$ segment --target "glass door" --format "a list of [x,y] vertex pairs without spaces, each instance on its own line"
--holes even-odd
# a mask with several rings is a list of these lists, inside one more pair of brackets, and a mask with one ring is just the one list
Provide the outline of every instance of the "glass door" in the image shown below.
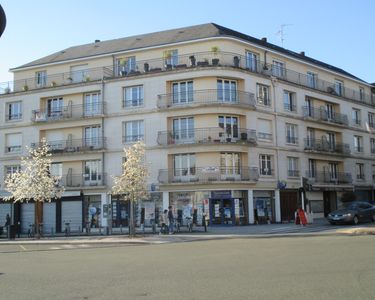
[[102,178],[101,169],[101,161],[99,160],[94,160],[90,161],[85,161],[84,166],[84,185],[100,185],[101,183]]
[[178,143],[188,143],[194,140],[194,118],[192,117],[187,117],[189,118],[184,118],[174,119],[173,122],[173,137],[175,142]]
[[48,117],[51,118],[58,118],[62,117],[63,107],[63,99],[61,98],[54,98],[52,99],[48,99],[47,104],[47,109]]
[[86,127],[84,130],[84,145],[85,147],[89,147],[95,149],[99,149],[102,147],[101,138],[101,126],[92,126],[90,127]]
[[84,115],[87,116],[91,116],[100,115],[102,112],[101,107],[102,107],[99,93],[91,93],[85,95],[84,104]]
[[234,214],[234,204],[233,199],[229,198],[230,199],[210,199],[210,208],[211,224],[214,225],[233,225],[235,224],[234,219],[235,221]]
[[[238,117],[228,116],[219,116],[218,121],[218,126],[224,130],[221,137],[226,139],[226,142],[236,141],[239,137],[239,122]],[[225,133],[224,135],[223,137],[223,133]]]

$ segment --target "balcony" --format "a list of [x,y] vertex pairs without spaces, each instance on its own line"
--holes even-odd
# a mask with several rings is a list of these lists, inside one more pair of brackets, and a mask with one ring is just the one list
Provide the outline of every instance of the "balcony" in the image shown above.
[[303,108],[302,106],[303,112],[303,117],[305,118],[309,118],[318,121],[328,122],[336,124],[345,125],[347,126],[349,124],[348,117],[346,114],[342,114],[334,112],[330,113],[327,112],[327,110],[319,108],[309,107],[304,106]]
[[257,167],[243,167],[237,168],[235,167],[231,168],[212,166],[206,167],[198,167],[179,169],[163,169],[159,170],[159,174],[158,179],[161,184],[181,183],[190,184],[195,184],[199,183],[204,184],[230,182],[239,182],[243,181],[250,182],[256,182],[259,178],[259,173]]
[[300,177],[300,171],[298,170],[289,170],[287,171],[288,177]]
[[351,184],[352,182],[352,175],[349,173],[338,172],[334,173],[322,171],[318,172],[316,172],[306,171],[306,176],[312,184],[331,184],[335,185],[344,184]]
[[350,155],[350,146],[349,144],[337,143],[331,143],[328,141],[324,139],[305,139],[305,144],[304,149],[308,151],[314,151],[328,153],[333,153],[346,155]]
[[203,128],[187,130],[167,131],[158,132],[157,143],[160,145],[165,146],[187,144],[221,144],[225,143],[230,144],[240,144],[255,145],[257,141],[256,131],[254,130],[238,128],[233,130],[229,135],[223,128],[217,127],[213,127],[211,128]]
[[77,119],[86,118],[99,117],[105,115],[105,102],[97,102],[99,103],[94,103],[90,105],[70,105],[58,108],[41,110],[33,110],[32,113],[32,119],[31,117],[32,122],[40,123],[45,122],[52,122],[56,121]]
[[157,107],[161,109],[192,106],[209,105],[215,104],[240,106],[247,107],[253,109],[255,108],[255,98],[253,93],[236,90],[230,92],[225,90],[211,89],[205,90],[197,90],[189,92],[181,93],[173,93],[158,95]]
[[105,173],[93,173],[89,174],[69,174],[61,177],[60,182],[59,180],[59,185],[63,186],[66,188],[71,188],[92,187],[101,187],[106,185],[107,174]]
[[[85,152],[96,151],[105,149],[106,145],[106,138],[102,137],[97,138],[77,139],[72,139],[57,141],[48,141],[47,144],[49,145],[51,154],[65,154],[80,153]],[[33,143],[30,147],[35,148],[41,145],[41,143]]]
[[120,71],[112,65],[105,67],[89,69],[75,72],[68,72],[45,76],[40,84],[35,77],[16,81],[0,83],[0,94],[25,91],[50,87],[63,86],[79,83],[86,83],[99,80],[106,78],[131,77],[140,75],[151,74],[189,69],[201,69],[209,67],[220,68],[225,67],[239,69],[269,77],[272,76],[284,81],[332,95],[337,96],[371,105],[375,105],[375,100],[371,95],[342,86],[338,94],[334,83],[315,78],[313,81],[305,74],[263,62],[259,60],[250,60],[243,55],[236,53],[217,51],[219,52],[202,52],[186,54],[177,56],[173,63],[169,62],[163,58],[151,59],[140,61],[136,61],[132,67],[124,71]]
[[270,133],[259,132],[258,131],[257,136],[259,140],[272,141],[272,134]]
[[17,92],[24,92],[32,90],[48,88],[52,88],[76,84],[89,83],[95,81],[101,80],[107,77],[112,77],[113,72],[111,66],[110,68],[104,67],[99,68],[90,68],[85,70],[72,72],[67,72],[49,75],[39,79],[39,80],[35,77],[14,81],[0,83],[0,94],[5,94]]

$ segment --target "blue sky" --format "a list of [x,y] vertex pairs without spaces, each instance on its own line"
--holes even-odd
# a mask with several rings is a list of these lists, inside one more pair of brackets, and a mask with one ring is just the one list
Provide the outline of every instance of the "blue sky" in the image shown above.
[[7,27],[0,40],[0,82],[13,80],[9,69],[71,46],[90,43],[96,39],[105,40],[204,23],[213,22],[258,38],[267,37],[270,42],[281,46],[280,37],[276,34],[282,24],[292,24],[285,27],[284,47],[297,52],[305,51],[306,55],[341,68],[370,83],[375,82],[375,62],[373,54],[375,50],[375,0],[323,0],[305,1],[301,0],[267,1],[239,0],[226,2],[217,0],[191,0],[187,1],[165,0],[156,1],[148,0],[139,1],[115,0],[65,0],[61,1],[51,0],[0,0],[7,16]]

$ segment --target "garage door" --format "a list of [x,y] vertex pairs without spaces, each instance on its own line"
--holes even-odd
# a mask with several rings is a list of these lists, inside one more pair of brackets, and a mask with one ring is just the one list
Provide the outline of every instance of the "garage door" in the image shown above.
[[43,206],[43,232],[47,234],[51,234],[53,228],[53,232],[56,232],[56,203],[44,203]]
[[62,202],[61,211],[61,227],[63,232],[65,229],[65,223],[70,223],[70,228],[71,232],[77,232],[81,230],[82,230],[82,202],[80,201],[64,201]]
[[6,216],[8,213],[10,217],[11,215],[11,205],[10,203],[6,203],[4,204],[0,204],[0,226],[4,226],[6,221]]
[[34,224],[34,220],[35,208],[34,203],[23,203],[21,206],[21,229],[22,233],[27,233],[30,228],[30,224]]

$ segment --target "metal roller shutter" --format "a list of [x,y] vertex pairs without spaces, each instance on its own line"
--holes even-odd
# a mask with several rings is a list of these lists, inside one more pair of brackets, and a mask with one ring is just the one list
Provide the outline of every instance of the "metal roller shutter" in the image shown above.
[[21,229],[22,233],[28,233],[28,231],[30,228],[30,224],[34,224],[35,208],[35,207],[34,203],[23,203],[21,207]]
[[65,229],[65,223],[69,222],[70,224],[70,228],[71,232],[77,232],[81,230],[82,230],[82,202],[80,201],[64,201],[60,204],[62,204],[61,209],[61,227],[63,232]]
[[47,234],[51,234],[52,233],[52,229],[53,227],[53,231],[56,232],[56,203],[44,203],[43,206],[43,232]]
[[11,205],[10,203],[6,203],[4,204],[0,204],[0,226],[4,226],[6,221],[6,216],[8,213],[10,217],[11,213]]

